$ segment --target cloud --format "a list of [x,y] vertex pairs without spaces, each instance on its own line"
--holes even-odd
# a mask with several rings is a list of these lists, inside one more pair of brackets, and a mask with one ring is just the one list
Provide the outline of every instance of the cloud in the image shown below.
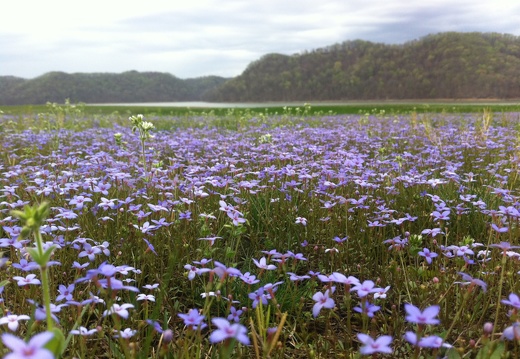
[[[68,72],[120,72],[128,70],[169,72],[179,77],[186,78],[212,74],[231,77],[238,75],[253,61],[268,53],[292,54],[356,39],[388,43],[401,43],[439,32],[452,31],[474,31],[507,33],[520,35],[520,5],[516,1],[496,0],[492,3],[485,0],[425,0],[421,1],[403,0],[320,0],[231,0],[221,1],[217,0],[179,1],[156,0],[152,3],[130,0],[126,1],[114,0],[110,1],[92,0],[80,10],[73,10],[64,0],[47,0],[43,6],[40,2],[32,12],[26,12],[26,21],[14,21],[15,16],[0,23],[0,56],[2,63],[0,74],[33,77],[51,70],[60,70]],[[62,7],[70,11],[65,15],[58,10]],[[23,6],[13,2],[14,7]]]

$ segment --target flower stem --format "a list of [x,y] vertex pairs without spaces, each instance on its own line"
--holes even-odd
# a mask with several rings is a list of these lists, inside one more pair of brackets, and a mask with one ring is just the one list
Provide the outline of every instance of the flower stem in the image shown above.
[[[41,277],[43,294],[43,298],[46,314],[47,331],[52,331],[54,325],[50,305],[51,304],[48,272],[48,268],[45,263],[45,266],[40,266]],[[42,256],[44,252],[43,247],[43,243],[39,227],[34,231],[34,235],[38,251]]]

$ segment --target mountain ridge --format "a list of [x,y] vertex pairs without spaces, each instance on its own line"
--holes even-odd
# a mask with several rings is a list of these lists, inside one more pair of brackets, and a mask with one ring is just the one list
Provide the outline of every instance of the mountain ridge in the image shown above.
[[48,102],[63,102],[67,97],[72,102],[97,103],[199,101],[228,102],[302,101],[385,100],[420,99],[505,99],[520,98],[520,37],[508,34],[469,32],[448,32],[429,35],[401,44],[387,44],[358,40],[352,40],[292,55],[266,54],[249,64],[241,74],[233,78],[207,76],[191,79],[181,79],[169,73],[128,71],[121,73],[79,73],[49,72],[33,79],[27,79],[11,76],[0,76],[0,105],[42,104]]

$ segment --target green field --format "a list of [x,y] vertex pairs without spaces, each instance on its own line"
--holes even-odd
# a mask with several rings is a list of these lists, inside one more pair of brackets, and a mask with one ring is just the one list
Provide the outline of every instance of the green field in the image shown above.
[[52,104],[41,107],[1,108],[0,122],[0,309],[1,355],[21,356],[24,351],[58,358],[358,358],[362,356],[401,358],[516,358],[520,356],[520,297],[520,123],[516,105],[493,104],[371,104],[345,106],[254,109],[115,108]]
[[[409,114],[413,112],[422,113],[462,113],[481,112],[484,108],[494,112],[520,112],[520,101],[497,101],[483,100],[481,101],[388,101],[384,102],[378,101],[320,103],[316,104],[309,102],[311,106],[310,113],[319,115],[328,114],[363,114],[383,111],[388,114]],[[222,108],[222,104],[215,108],[207,107],[202,108],[162,106],[158,105],[146,106],[120,105],[116,106],[106,105],[86,105],[83,111],[87,114],[106,114],[118,113],[122,115],[140,114],[166,116],[181,116],[207,113],[211,112],[217,115],[224,115],[231,111],[238,112],[262,113],[270,115],[281,114],[288,108],[294,110],[305,107],[303,102],[300,106],[275,105],[271,102],[264,105],[256,104],[250,108],[238,108],[234,107]],[[0,107],[1,110],[8,114],[35,114],[47,111],[47,105],[35,105],[31,106],[6,106]]]

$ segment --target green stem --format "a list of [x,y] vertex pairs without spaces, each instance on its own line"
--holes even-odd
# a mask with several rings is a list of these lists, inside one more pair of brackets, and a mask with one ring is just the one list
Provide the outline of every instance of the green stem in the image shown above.
[[145,140],[142,134],[141,136],[141,143],[142,155],[143,167],[145,175],[146,175],[147,169],[146,162],[145,145]]
[[[48,274],[48,269],[45,263],[45,266],[41,266],[40,271],[41,271],[43,296],[44,303],[46,314],[47,330],[52,331],[54,325],[52,317],[51,309],[50,305],[51,303],[50,292],[50,288]],[[40,231],[39,227],[34,231],[34,235],[38,251],[42,256],[44,252],[43,247],[43,242]]]
[[501,305],[502,290],[504,278],[505,269],[507,257],[507,255],[504,250],[504,252],[502,257],[501,266],[501,272],[499,284],[497,301],[496,306],[495,318],[492,335],[491,338],[493,338],[498,324],[499,315],[500,303]]
[[465,308],[466,302],[468,298],[472,288],[472,285],[469,286],[463,298],[463,302],[459,306],[459,308],[451,324],[444,337],[444,340],[447,340],[449,335],[459,318],[462,312],[462,310],[468,308]]
[[405,282],[405,286],[408,297],[409,303],[412,303],[412,300],[408,285],[409,285],[407,276],[407,272],[405,268],[404,263],[402,256],[402,253],[399,249],[399,255],[401,266],[401,270],[404,276]]

